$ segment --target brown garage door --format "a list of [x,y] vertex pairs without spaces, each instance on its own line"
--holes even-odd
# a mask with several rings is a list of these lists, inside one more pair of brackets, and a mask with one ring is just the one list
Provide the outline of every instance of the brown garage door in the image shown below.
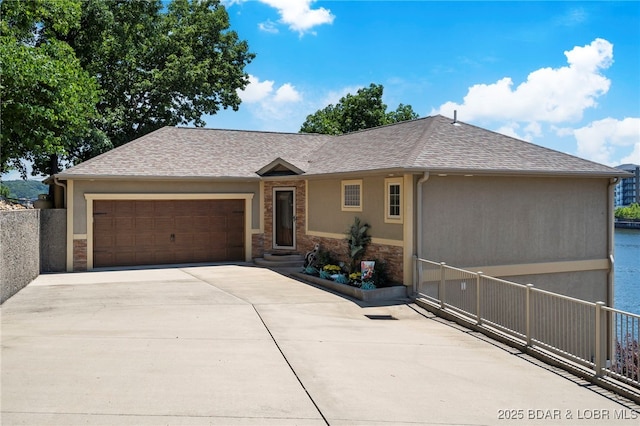
[[244,200],[94,200],[94,226],[93,251],[94,267],[166,264],[201,262],[236,261],[244,261]]

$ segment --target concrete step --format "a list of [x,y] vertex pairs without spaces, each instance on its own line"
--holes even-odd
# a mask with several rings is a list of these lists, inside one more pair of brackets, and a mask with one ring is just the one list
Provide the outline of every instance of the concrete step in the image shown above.
[[279,260],[275,261],[262,258],[255,258],[254,261],[255,265],[271,268],[283,268],[281,267],[293,268],[297,267],[302,268],[303,264],[303,260]]
[[304,256],[299,254],[289,254],[269,253],[265,253],[263,257],[265,260],[279,262],[304,262]]

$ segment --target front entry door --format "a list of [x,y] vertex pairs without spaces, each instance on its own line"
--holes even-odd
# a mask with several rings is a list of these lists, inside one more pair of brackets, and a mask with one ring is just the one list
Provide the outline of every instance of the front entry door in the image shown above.
[[295,225],[296,221],[295,210],[295,188],[274,188],[273,198],[274,202],[273,215],[273,247],[279,249],[295,249]]

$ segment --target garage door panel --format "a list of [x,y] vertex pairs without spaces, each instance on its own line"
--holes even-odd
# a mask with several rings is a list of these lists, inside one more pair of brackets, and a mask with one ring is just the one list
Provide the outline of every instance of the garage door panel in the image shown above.
[[114,227],[114,222],[111,218],[107,218],[100,216],[99,216],[94,219],[94,230],[98,231],[99,232],[103,231],[110,232]]
[[244,200],[94,200],[94,266],[121,266],[244,260]]
[[131,250],[135,243],[134,235],[130,233],[124,233],[122,234],[117,234],[114,239],[115,241],[114,248],[118,250],[129,249]]
[[154,230],[158,231],[167,230],[166,233],[169,234],[171,233],[170,230],[173,229],[173,218],[171,217],[155,217],[153,218],[154,224]]
[[126,217],[131,217],[135,215],[135,203],[132,201],[121,201],[114,203],[113,209],[113,214],[117,216]]
[[135,232],[149,232],[155,230],[155,222],[152,216],[146,217],[136,217],[134,222],[135,224]]
[[178,249],[183,250],[191,247],[193,239],[193,235],[190,233],[181,232],[177,232],[176,231],[174,244]]
[[235,247],[237,248],[230,247],[227,251],[227,257],[235,259],[240,259],[244,258],[244,248],[242,247]]
[[209,233],[195,232],[197,233],[192,234],[192,236],[191,243],[194,248],[205,247],[209,245],[210,241],[210,237]]
[[174,250],[158,250],[154,252],[154,260],[151,264],[169,264],[176,263]]
[[110,249],[115,246],[113,245],[115,244],[114,239],[115,239],[113,235],[104,234],[100,234],[99,236],[94,239],[94,247],[97,251],[104,248],[106,249]]
[[182,215],[184,216],[176,216],[174,219],[174,227],[175,231],[180,232],[187,232],[191,230],[193,225],[192,217],[190,216],[186,216]]
[[134,201],[135,213],[136,217],[144,216],[151,217],[155,216],[155,209],[156,203],[153,201]]
[[227,233],[219,232],[214,232],[210,234],[209,244],[213,247],[226,247],[227,245]]
[[114,262],[113,253],[100,250],[95,250],[94,253],[94,264],[97,265],[109,265],[114,264]]
[[227,218],[227,226],[237,228],[242,228],[244,225],[244,217],[242,216],[234,215]]
[[120,232],[123,231],[133,231],[135,228],[135,221],[133,217],[117,217],[112,220],[113,224],[111,225]]
[[114,210],[115,206],[110,201],[106,201],[96,200],[93,207],[94,214],[112,214]]
[[141,234],[136,233],[136,234],[131,236],[132,246],[140,250],[148,250],[153,248],[156,244],[155,235],[151,233],[147,233]]
[[204,233],[208,232],[210,228],[209,217],[207,216],[195,216],[191,219],[193,220],[192,227],[192,229],[197,232]]
[[193,262],[206,262],[211,261],[211,254],[210,250],[194,250],[192,256]]
[[227,234],[227,242],[232,243],[236,243],[242,245],[244,244],[244,232],[240,231],[238,231],[230,230]]
[[190,263],[195,262],[193,259],[193,251],[191,250],[179,250],[175,252],[175,262],[180,263]]

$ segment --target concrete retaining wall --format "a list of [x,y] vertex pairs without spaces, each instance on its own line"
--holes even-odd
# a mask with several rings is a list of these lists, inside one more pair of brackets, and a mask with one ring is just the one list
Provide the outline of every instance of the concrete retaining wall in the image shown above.
[[28,210],[0,211],[0,303],[2,303],[20,290],[40,274],[40,250],[39,246],[40,236],[40,210],[35,209]]
[[66,209],[46,209],[40,211],[40,272],[66,272]]

